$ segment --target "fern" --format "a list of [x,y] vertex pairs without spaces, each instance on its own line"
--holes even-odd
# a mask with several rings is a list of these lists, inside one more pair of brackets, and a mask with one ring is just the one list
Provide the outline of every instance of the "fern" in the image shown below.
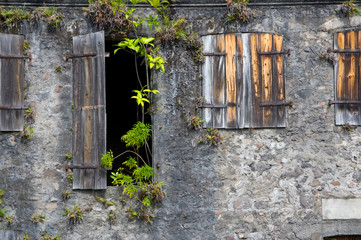
[[135,147],[133,148],[138,149],[143,146],[144,146],[145,142],[145,141],[149,140],[149,139],[151,135],[151,130],[152,126],[149,124],[145,124],[139,121],[133,126],[134,127],[130,130],[124,135],[121,138],[122,141],[125,142],[127,147]]

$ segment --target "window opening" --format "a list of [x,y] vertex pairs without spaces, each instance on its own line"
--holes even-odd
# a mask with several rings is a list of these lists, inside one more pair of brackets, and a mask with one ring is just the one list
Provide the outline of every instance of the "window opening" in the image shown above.
[[[129,131],[137,121],[142,121],[142,110],[141,106],[138,106],[135,100],[130,98],[135,94],[132,90],[140,90],[142,86],[146,86],[146,79],[145,66],[142,60],[138,58],[137,61],[137,65],[135,65],[135,55],[125,50],[119,50],[114,56],[114,45],[120,41],[106,41],[105,47],[105,51],[109,53],[109,57],[106,58],[106,102],[107,106],[106,110],[107,114],[107,151],[112,150],[114,157],[115,157],[127,150],[134,150],[132,149],[126,148],[125,143],[121,141],[121,137]],[[107,174],[107,185],[112,187],[112,180],[110,177],[111,172],[116,170],[120,167],[125,167],[121,164],[130,157],[128,156],[137,157],[130,154],[125,154],[113,162],[113,170],[109,170]],[[147,158],[144,146],[137,151],[145,160]],[[151,123],[151,116],[145,113],[144,120],[145,123]],[[151,157],[148,153],[149,165],[152,166]],[[138,81],[136,69],[138,69],[139,78],[141,82]],[[151,148],[151,138],[148,142],[150,150]]]

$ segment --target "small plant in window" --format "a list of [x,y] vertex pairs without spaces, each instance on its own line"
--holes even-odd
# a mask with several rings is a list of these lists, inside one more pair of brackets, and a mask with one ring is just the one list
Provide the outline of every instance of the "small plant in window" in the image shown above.
[[349,1],[345,1],[342,5],[341,11],[347,16],[351,17],[355,15],[360,15],[360,11],[356,6],[354,3],[354,0],[347,0]]
[[103,154],[101,160],[101,166],[107,170],[111,170],[113,165],[113,153],[110,149],[107,153],[108,154]]
[[57,235],[48,235],[46,231],[45,231],[41,233],[41,240],[61,240],[61,238]]
[[23,129],[20,133],[21,137],[26,140],[28,140],[32,139],[34,131],[35,130],[31,127],[27,127],[29,126],[24,125]]
[[45,215],[38,215],[34,214],[30,219],[31,222],[35,223],[35,224],[44,222],[45,220]]
[[247,22],[249,22],[253,17],[254,19],[255,15],[252,10],[248,7],[249,0],[230,0],[228,4],[227,2],[228,12],[226,20],[228,22],[236,20],[240,20],[242,23]]
[[111,209],[106,219],[111,223],[116,221],[117,220],[116,215],[116,211],[112,210]]
[[217,146],[223,142],[223,138],[220,134],[218,130],[213,128],[207,128],[207,132],[201,135],[199,141],[197,142],[202,143],[210,143],[215,146]]
[[69,210],[71,209],[66,208],[65,211],[64,213],[63,211],[63,215],[67,217],[69,221],[69,224],[76,225],[74,224],[81,223],[83,220],[84,214],[84,210],[83,208],[79,208],[76,204],[73,209]]
[[71,192],[67,190],[63,190],[62,193],[62,197],[64,201],[65,201],[71,198]]
[[188,117],[188,128],[198,130],[202,129],[202,125],[204,121],[204,120],[201,119],[200,116],[192,116]]
[[110,206],[113,206],[114,204],[114,202],[110,202],[106,200],[106,199],[99,196],[96,196],[96,200],[99,202],[103,203],[106,209],[107,208]]
[[146,141],[150,138],[151,134],[151,130],[152,126],[139,121],[135,124],[131,130],[130,130],[124,135],[121,138],[122,141],[125,142],[127,147],[135,147],[133,148],[138,149],[143,146],[144,146],[145,142]]
[[58,64],[55,68],[55,72],[58,73],[62,73],[62,67],[59,65]]

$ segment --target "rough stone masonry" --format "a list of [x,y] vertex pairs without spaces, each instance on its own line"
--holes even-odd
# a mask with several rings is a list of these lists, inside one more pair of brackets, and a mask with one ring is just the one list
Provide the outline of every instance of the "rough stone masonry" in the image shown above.
[[[328,99],[334,99],[334,66],[319,56],[333,46],[333,36],[335,32],[361,29],[361,16],[345,17],[340,11],[342,2],[302,1],[251,1],[250,7],[255,13],[255,18],[247,23],[225,23],[226,6],[223,1],[174,1],[173,11],[174,17],[187,17],[188,26],[200,35],[228,33],[272,33],[283,35],[284,49],[291,49],[291,55],[286,58],[285,75],[286,100],[294,103],[294,107],[287,109],[287,127],[278,129],[257,129],[219,130],[224,137],[224,143],[217,147],[198,143],[199,132],[187,128],[187,117],[195,111],[196,98],[202,96],[202,83],[201,66],[192,61],[192,54],[179,42],[163,46],[161,50],[166,62],[166,75],[155,74],[155,86],[161,93],[155,100],[158,110],[153,119],[153,140],[154,164],[157,168],[159,178],[165,183],[167,196],[159,207],[153,225],[127,219],[118,200],[122,190],[111,186],[103,191],[78,190],[71,192],[72,196],[67,202],[62,199],[62,191],[69,188],[64,167],[67,163],[64,155],[72,151],[72,75],[71,62],[65,60],[65,55],[72,52],[72,37],[96,31],[95,27],[81,8],[88,2],[55,2],[64,13],[65,19],[57,29],[49,29],[46,23],[33,24],[24,22],[19,30],[2,30],[23,35],[31,47],[32,61],[26,64],[25,83],[26,103],[32,103],[35,107],[34,137],[25,142],[17,132],[0,132],[0,188],[6,190],[1,207],[15,219],[9,230],[2,230],[2,235],[22,237],[27,232],[32,239],[39,239],[41,232],[58,235],[63,239],[156,239],[203,239],[250,240],[273,239],[291,240],[300,239],[320,240],[328,236],[361,234],[360,219],[324,219],[322,211],[322,199],[361,199],[360,128],[349,131],[341,126],[335,126],[334,107],[328,105]],[[62,214],[65,208],[77,205],[86,209],[83,223],[70,227],[66,218]],[[94,200],[97,194],[118,203],[105,211],[101,203]],[[109,209],[116,209],[118,221],[110,225],[106,220]],[[28,220],[34,213],[47,216],[43,223],[35,224]],[[6,7],[24,6],[16,0],[1,3]],[[62,73],[53,71],[57,65],[62,66]],[[28,8],[36,8],[36,3],[24,5]],[[137,11],[150,11],[146,7]],[[49,0],[49,6],[55,3]]]

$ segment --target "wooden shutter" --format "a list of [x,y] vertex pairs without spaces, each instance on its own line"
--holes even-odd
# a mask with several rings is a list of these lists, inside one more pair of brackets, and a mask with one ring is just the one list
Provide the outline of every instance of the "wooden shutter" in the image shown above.
[[74,178],[73,185],[73,189],[106,189],[106,170],[100,166],[100,161],[101,157],[106,151],[106,120],[105,97],[105,57],[104,32],[97,32],[73,38],[73,87],[74,109],[74,124],[73,143],[74,159],[73,174]]
[[[284,58],[281,53],[282,47],[282,36],[270,34],[224,34],[220,35],[203,36],[206,59],[202,69],[204,102],[203,118],[205,119],[204,126],[208,127],[223,128],[251,128],[274,127],[285,127],[286,123],[285,119],[286,115],[285,106],[281,103],[285,103],[284,84]],[[261,108],[261,104],[274,105]]]
[[351,125],[361,125],[360,108],[360,103],[352,104],[346,104],[347,102],[354,101],[356,102],[361,100],[360,78],[360,58],[361,56],[360,51],[354,51],[357,49],[361,49],[361,31],[348,31],[350,32],[339,33],[335,33],[334,38],[334,48],[337,53],[337,59],[334,70],[335,100],[335,119],[336,125],[342,125],[347,123]]
[[[0,59],[0,131],[19,131],[23,130],[24,120],[24,110],[21,110],[24,106],[23,88],[24,76],[24,64],[23,51],[24,37],[19,35],[0,34],[0,55],[2,56]],[[8,107],[8,110],[3,109]]]

